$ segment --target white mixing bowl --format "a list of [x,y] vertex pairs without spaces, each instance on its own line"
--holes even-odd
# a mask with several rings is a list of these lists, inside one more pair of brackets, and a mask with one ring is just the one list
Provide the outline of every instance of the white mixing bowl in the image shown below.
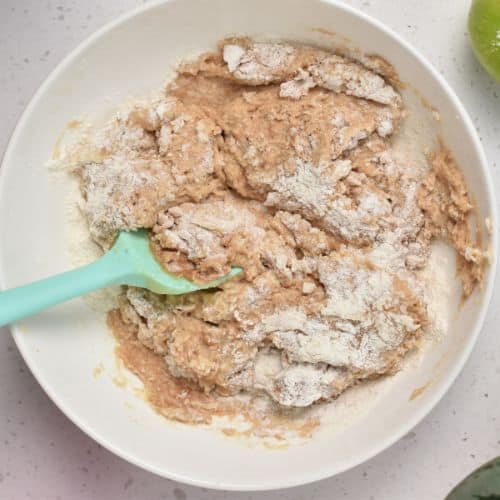
[[[461,103],[440,75],[399,37],[365,15],[337,2],[325,0],[173,0],[149,3],[99,30],[65,59],[36,93],[18,124],[4,158],[0,182],[0,224],[2,235],[0,246],[1,287],[11,287],[71,268],[64,233],[64,191],[52,184],[44,164],[66,123],[85,112],[98,113],[125,98],[159,87],[175,63],[185,56],[213,47],[218,40],[230,34],[269,36],[327,46],[334,40],[350,40],[363,51],[382,55],[393,63],[402,80],[410,83],[440,111],[441,119],[436,128],[461,165],[482,217],[490,216],[494,230],[491,242],[496,249],[496,223],[494,195],[486,161],[474,128]],[[340,432],[334,432],[335,425],[326,425],[305,443],[278,450],[245,445],[210,429],[169,423],[126,388],[120,388],[112,381],[114,370],[113,340],[105,328],[103,316],[95,313],[80,298],[34,316],[13,327],[14,338],[33,374],[58,407],[87,434],[116,454],[145,469],[176,480],[205,487],[244,490],[272,489],[302,484],[334,475],[369,459],[402,437],[429,412],[450,386],[467,358],[480,330],[492,290],[494,265],[489,268],[484,288],[468,300],[460,310],[448,335],[424,356],[420,363],[408,367],[398,375],[366,413],[354,419]],[[409,398],[418,387],[426,388],[418,398]],[[104,367],[101,376],[93,376],[97,365]],[[333,37],[317,27],[335,32]]]

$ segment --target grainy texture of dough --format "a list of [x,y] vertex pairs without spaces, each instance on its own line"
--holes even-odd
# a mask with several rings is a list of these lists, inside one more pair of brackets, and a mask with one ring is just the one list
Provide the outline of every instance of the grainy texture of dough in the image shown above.
[[[269,428],[282,429],[286,418],[280,413],[334,398],[356,383],[397,371],[404,355],[416,346],[429,320],[417,273],[427,264],[432,239],[444,238],[456,248],[465,296],[482,281],[485,257],[478,239],[472,238],[468,219],[474,210],[463,178],[449,153],[443,147],[432,156],[426,169],[416,167],[411,157],[394,153],[390,142],[404,118],[403,102],[396,89],[377,72],[377,59],[367,59],[367,65],[315,48],[234,38],[221,42],[218,52],[205,54],[195,61],[182,66],[162,97],[133,105],[118,114],[99,135],[97,161],[83,163],[78,170],[85,202],[83,206],[93,238],[106,248],[119,230],[150,229],[152,250],[165,269],[201,282],[223,275],[235,264],[244,268],[244,274],[215,290],[178,297],[163,297],[135,288],[124,289],[119,309],[110,313],[110,324],[119,342],[119,355],[144,382],[152,404],[171,419],[207,423],[212,416],[244,413],[250,421],[274,414],[272,419],[264,419]],[[237,398],[238,394],[269,398],[258,418]],[[315,426],[306,421],[294,431],[302,432]]]
[[468,221],[474,207],[469,197],[467,187],[463,176],[457,167],[450,153],[444,146],[439,151],[433,154],[430,158],[432,169],[424,179],[420,188],[418,198],[419,205],[426,215],[426,223],[424,231],[428,233],[429,238],[441,237],[450,242],[457,251],[457,261],[458,271],[462,281],[463,290],[466,297],[472,293],[476,286],[481,284],[484,278],[484,270],[488,260],[488,253],[482,249],[481,240],[481,234],[479,227],[473,235]]

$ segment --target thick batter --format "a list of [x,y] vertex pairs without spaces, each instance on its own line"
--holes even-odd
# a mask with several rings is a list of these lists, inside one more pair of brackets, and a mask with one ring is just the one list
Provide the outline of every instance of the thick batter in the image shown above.
[[445,148],[433,153],[426,168],[417,168],[410,157],[394,153],[390,142],[405,118],[402,100],[395,88],[380,73],[387,67],[374,57],[368,66],[316,48],[277,43],[259,43],[243,38],[223,40],[218,51],[183,65],[161,98],[134,104],[114,118],[99,136],[99,161],[86,163],[78,169],[91,236],[104,247],[111,245],[117,231],[149,228],[153,251],[166,270],[203,282],[225,274],[233,265],[244,267],[244,274],[215,290],[178,297],[159,296],[138,288],[124,289],[119,309],[111,312],[109,321],[118,338],[120,357],[143,381],[152,403],[168,417],[186,421],[209,421],[212,415],[241,413],[243,403],[230,397],[239,394],[268,397],[268,414],[281,415],[280,408],[304,407],[336,397],[355,383],[396,371],[403,356],[416,345],[428,321],[418,273],[428,260],[432,239],[443,238],[456,248],[465,297],[482,281],[485,257],[467,222],[473,209],[463,177]]

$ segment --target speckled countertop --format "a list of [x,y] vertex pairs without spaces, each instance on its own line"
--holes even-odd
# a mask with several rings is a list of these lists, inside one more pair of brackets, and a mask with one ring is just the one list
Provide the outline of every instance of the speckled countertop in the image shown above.
[[[105,450],[76,428],[51,402],[29,373],[6,329],[0,329],[0,497],[7,500],[26,499],[110,499],[235,500],[322,499],[343,498],[354,500],[441,500],[449,489],[474,468],[500,452],[500,336],[497,331],[500,318],[500,294],[496,294],[491,305],[482,334],[465,368],[452,388],[429,416],[402,440],[369,462],[336,477],[307,486],[281,491],[251,494],[214,492],[183,485],[154,476],[127,463]],[[64,55],[97,28],[126,10],[140,4],[141,0],[0,0],[0,111],[0,155],[4,150],[17,119],[34,91]],[[469,49],[465,26],[469,0],[400,0],[397,4],[392,0],[350,0],[349,3],[383,21],[419,49],[451,83],[471,115],[483,141],[498,192],[500,188],[500,84],[496,84],[479,68]]]

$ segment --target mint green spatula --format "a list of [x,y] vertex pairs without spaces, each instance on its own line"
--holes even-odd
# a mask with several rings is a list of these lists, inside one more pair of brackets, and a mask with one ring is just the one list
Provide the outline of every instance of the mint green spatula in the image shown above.
[[233,267],[228,274],[211,282],[202,285],[196,284],[184,278],[171,275],[164,271],[151,252],[146,231],[140,230],[135,232],[121,232],[110,250],[95,262],[71,271],[0,293],[0,326],[10,323],[56,304],[101,288],[114,285],[130,285],[146,288],[158,294],[179,295],[215,287],[243,271],[240,267]]

